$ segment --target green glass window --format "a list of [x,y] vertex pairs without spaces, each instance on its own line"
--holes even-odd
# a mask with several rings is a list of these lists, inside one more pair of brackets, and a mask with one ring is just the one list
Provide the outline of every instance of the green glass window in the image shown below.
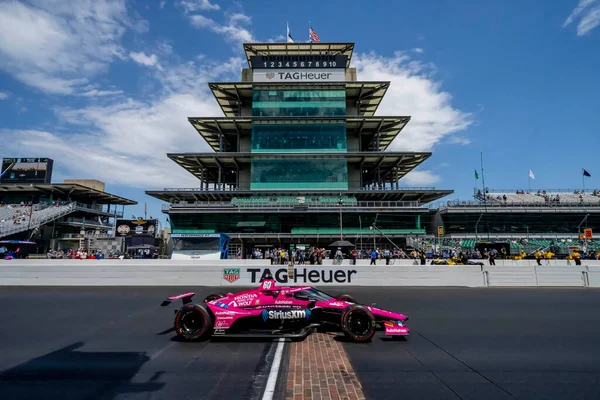
[[346,129],[345,124],[279,124],[275,125],[271,124],[253,124],[252,129],[252,152],[346,152]]
[[[172,229],[179,233],[204,233],[208,232],[239,233],[301,233],[310,234],[319,233],[334,234],[339,233],[339,213],[279,213],[240,213],[172,214],[170,218]],[[404,215],[400,213],[389,214],[381,213],[357,213],[343,212],[343,229],[346,234],[364,233],[364,244],[372,243],[372,232],[368,228],[375,220],[379,229],[386,233],[400,233],[405,230],[409,232],[424,233],[415,227],[415,215]],[[367,238],[371,238],[370,243]]]
[[252,116],[342,116],[346,114],[346,105],[345,90],[253,90]]
[[348,189],[348,179],[347,164],[344,159],[327,159],[323,158],[311,159],[256,159],[251,162],[251,190],[272,189]]

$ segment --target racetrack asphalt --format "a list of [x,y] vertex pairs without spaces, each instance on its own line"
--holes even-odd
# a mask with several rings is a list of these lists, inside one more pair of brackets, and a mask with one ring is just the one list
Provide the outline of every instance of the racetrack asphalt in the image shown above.
[[[586,399],[600,398],[600,291],[591,289],[433,288],[348,288],[342,291],[351,294],[359,301],[408,314],[412,334],[408,340],[385,340],[379,335],[369,344],[343,343],[367,399]],[[261,341],[228,341],[185,343],[178,341],[172,329],[175,305],[163,308],[158,306],[166,296],[191,290],[196,292],[196,301],[223,288],[113,287],[61,287],[0,287],[0,399],[87,399],[259,399],[264,389],[275,347],[273,343]]]

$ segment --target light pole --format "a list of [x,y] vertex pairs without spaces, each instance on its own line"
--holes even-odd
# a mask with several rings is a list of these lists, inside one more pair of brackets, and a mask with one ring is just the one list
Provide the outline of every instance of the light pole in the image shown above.
[[376,244],[375,231],[373,226],[369,226],[369,228],[373,233],[373,251],[377,250],[376,249]]
[[340,240],[343,241],[343,226],[342,215],[343,217],[342,210],[342,204],[343,202],[342,197],[340,197],[339,202],[339,212],[340,230]]

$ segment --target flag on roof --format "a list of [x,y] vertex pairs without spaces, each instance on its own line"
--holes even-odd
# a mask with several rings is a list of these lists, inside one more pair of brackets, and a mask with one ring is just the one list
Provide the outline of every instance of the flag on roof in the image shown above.
[[318,35],[312,28],[313,27],[309,27],[309,33],[310,41],[313,42],[320,42],[320,39]]
[[290,33],[289,24],[287,24],[287,42],[289,43],[293,43],[294,41]]
[[591,175],[587,170],[583,169],[583,176],[590,177],[591,177]]

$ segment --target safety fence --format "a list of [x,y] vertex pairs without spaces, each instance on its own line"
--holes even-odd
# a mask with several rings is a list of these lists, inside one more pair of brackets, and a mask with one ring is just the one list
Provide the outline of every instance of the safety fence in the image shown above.
[[265,277],[272,276],[282,285],[345,286],[369,286],[510,287],[600,287],[600,265],[561,266],[551,265],[498,265],[494,266],[466,265],[375,265],[297,265],[292,267],[285,265],[271,265],[260,260],[185,261],[161,260],[12,260],[0,262],[0,286],[177,286],[181,287],[200,286],[222,286],[225,291],[228,287],[255,286]]

